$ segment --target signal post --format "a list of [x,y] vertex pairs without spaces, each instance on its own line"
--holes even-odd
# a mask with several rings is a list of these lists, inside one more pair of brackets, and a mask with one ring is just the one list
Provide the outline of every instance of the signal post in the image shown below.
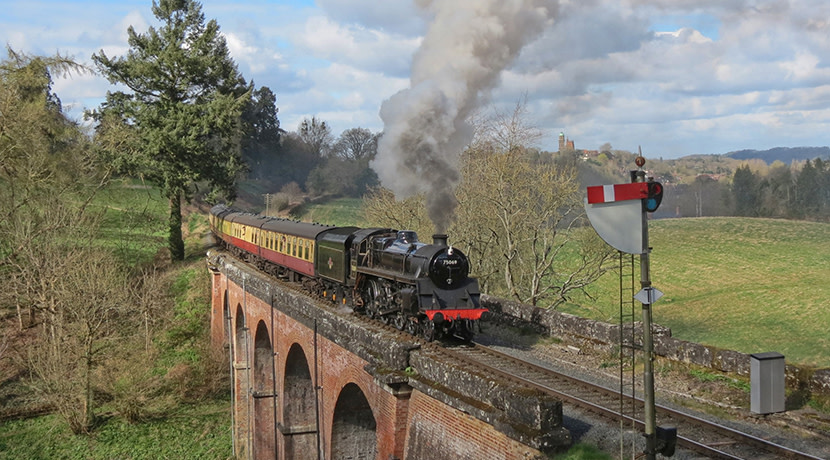
[[640,255],[641,290],[633,297],[642,303],[644,370],[643,378],[645,406],[644,418],[646,446],[644,453],[647,459],[655,459],[657,453],[667,456],[673,455],[676,442],[676,428],[656,428],[653,364],[654,360],[652,326],[652,312],[651,305],[664,294],[651,286],[649,266],[648,213],[656,211],[662,199],[663,185],[650,178],[646,179],[645,172],[642,168],[646,161],[641,155],[635,159],[638,169],[631,172],[631,183],[587,187],[586,212],[592,225],[603,240],[616,249],[622,252]]

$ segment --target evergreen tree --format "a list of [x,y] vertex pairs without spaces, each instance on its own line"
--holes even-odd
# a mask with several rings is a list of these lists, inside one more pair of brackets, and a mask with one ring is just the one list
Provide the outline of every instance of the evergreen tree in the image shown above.
[[758,192],[759,190],[758,179],[755,174],[751,171],[748,165],[743,165],[737,169],[733,178],[732,190],[735,203],[735,214],[739,216],[745,216],[754,217],[759,214],[759,201]]
[[262,87],[253,91],[250,99],[242,113],[242,119],[245,130],[245,134],[242,140],[242,156],[251,172],[250,176],[258,179],[271,177],[276,166],[280,161],[282,131],[277,115],[276,97],[269,87]]
[[131,92],[108,93],[106,101],[94,116],[100,121],[109,116],[117,115],[124,126],[136,131],[131,149],[113,153],[126,170],[142,175],[159,184],[169,198],[170,212],[168,241],[172,259],[179,260],[185,256],[181,228],[181,204],[183,198],[189,199],[197,182],[206,181],[214,192],[221,192],[232,199],[237,174],[242,170],[238,140],[241,136],[240,115],[250,96],[250,92],[229,54],[226,42],[215,19],[206,23],[200,3],[193,0],[160,0],[152,5],[153,14],[163,25],[157,29],[152,27],[144,34],[139,34],[131,27],[127,28],[130,49],[125,57],[109,58],[102,49],[92,60],[111,83],[125,85]]
[[797,210],[802,217],[809,217],[814,218],[818,217],[818,213],[820,206],[819,192],[821,179],[820,172],[813,164],[810,160],[807,160],[804,166],[798,175],[796,181],[796,198],[795,202]]

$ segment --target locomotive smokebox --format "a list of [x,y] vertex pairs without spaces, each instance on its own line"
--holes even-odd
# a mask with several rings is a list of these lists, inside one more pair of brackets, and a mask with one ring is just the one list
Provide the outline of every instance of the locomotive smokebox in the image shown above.
[[439,246],[448,246],[448,235],[446,234],[435,234],[432,236],[433,240],[433,244]]

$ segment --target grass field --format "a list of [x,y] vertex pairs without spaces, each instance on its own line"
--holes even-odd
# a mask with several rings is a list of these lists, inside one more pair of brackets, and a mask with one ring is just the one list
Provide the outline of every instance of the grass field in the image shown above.
[[135,180],[114,181],[114,182],[98,194],[92,204],[93,211],[103,213],[99,239],[100,245],[112,249],[125,262],[131,265],[152,260],[157,251],[166,244],[168,203],[158,188],[152,187]]
[[24,420],[8,421],[0,424],[0,460],[39,459],[121,459],[125,460],[186,459],[232,459],[230,400],[217,400],[193,406],[185,406],[161,419],[132,424],[115,417],[105,419],[90,437],[73,435],[64,421],[53,415]]
[[292,215],[292,217],[306,221],[339,226],[366,226],[361,209],[362,200],[357,198],[338,198],[333,200],[317,204],[305,204],[297,208]]
[[[788,362],[821,367],[830,367],[830,282],[830,225],[810,222],[741,218],[658,219],[649,223],[651,254],[651,277],[653,285],[666,294],[654,306],[654,322],[670,327],[675,338],[748,353],[777,351],[785,355]],[[619,308],[619,281],[616,274],[609,274],[590,290],[599,302],[578,307],[570,304],[565,311],[607,321],[616,321]],[[635,280],[639,282],[639,269],[635,270]]]

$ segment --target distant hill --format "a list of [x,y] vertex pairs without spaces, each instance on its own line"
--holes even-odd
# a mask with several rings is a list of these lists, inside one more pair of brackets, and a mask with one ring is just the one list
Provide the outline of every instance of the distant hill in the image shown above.
[[811,160],[820,157],[824,160],[830,158],[830,147],[797,147],[793,148],[783,147],[778,147],[762,151],[756,150],[741,150],[727,153],[725,156],[739,160],[760,159],[770,164],[777,160],[781,161],[786,164],[790,164],[794,160]]

